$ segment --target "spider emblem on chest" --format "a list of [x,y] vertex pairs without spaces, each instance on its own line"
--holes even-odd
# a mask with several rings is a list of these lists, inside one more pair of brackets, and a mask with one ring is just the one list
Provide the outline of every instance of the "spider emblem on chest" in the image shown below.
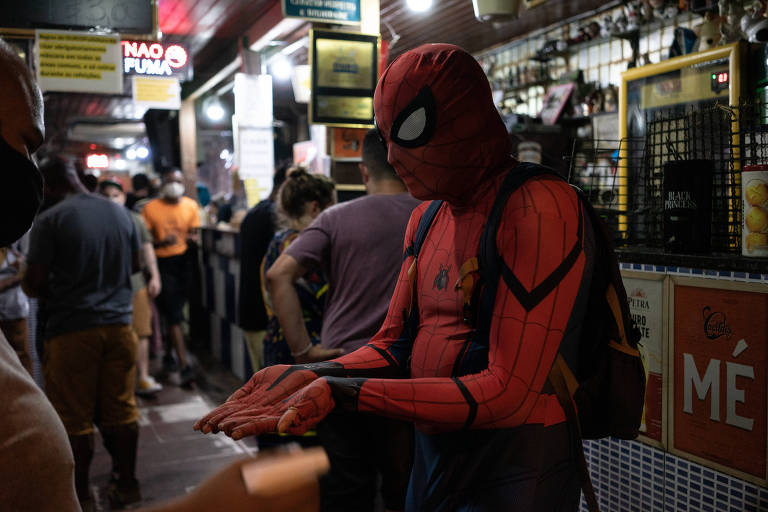
[[446,289],[448,284],[448,274],[450,270],[451,266],[444,266],[440,263],[440,269],[434,280],[433,288],[441,291]]

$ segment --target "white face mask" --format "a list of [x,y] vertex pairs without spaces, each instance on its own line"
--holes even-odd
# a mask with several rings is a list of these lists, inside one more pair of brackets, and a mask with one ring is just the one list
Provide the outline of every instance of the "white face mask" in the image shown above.
[[162,189],[162,192],[164,196],[170,199],[177,199],[181,197],[184,193],[185,189],[183,184],[176,182],[171,182],[165,184]]

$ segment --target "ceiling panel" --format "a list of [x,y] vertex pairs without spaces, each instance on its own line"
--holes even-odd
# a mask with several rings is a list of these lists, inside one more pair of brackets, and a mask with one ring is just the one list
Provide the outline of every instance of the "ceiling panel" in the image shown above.
[[565,19],[599,8],[605,4],[605,0],[550,0],[543,5],[529,9],[521,8],[519,19],[500,25],[486,22],[482,23],[475,19],[471,0],[435,0],[431,10],[426,13],[415,13],[408,8],[405,0],[381,0],[381,29],[382,37],[389,41],[392,37],[387,24],[401,37],[390,51],[390,59],[421,44],[442,42],[455,44],[462,47],[471,53],[477,53],[483,50],[520,37],[532,31],[544,28]]

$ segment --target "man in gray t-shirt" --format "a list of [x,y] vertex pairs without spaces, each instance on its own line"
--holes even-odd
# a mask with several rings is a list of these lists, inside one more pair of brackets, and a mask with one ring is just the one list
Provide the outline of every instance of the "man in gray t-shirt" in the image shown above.
[[135,469],[138,435],[138,411],[133,393],[137,340],[131,327],[132,309],[131,272],[138,267],[139,243],[137,231],[127,210],[104,198],[84,192],[73,168],[61,159],[53,159],[41,165],[47,196],[61,201],[38,216],[31,232],[27,271],[23,283],[24,289],[30,296],[39,297],[45,302],[46,315],[43,367],[46,393],[67,431],[75,462],[75,486],[82,508],[92,507],[88,474],[94,448],[94,423],[97,423],[105,445],[113,460],[113,478],[107,495],[114,509],[140,501],[139,485],[135,478]]
[[[339,355],[339,351],[351,352],[363,345],[378,331],[386,315],[402,261],[404,235],[412,211],[420,202],[409,195],[404,185],[388,162],[386,149],[374,129],[370,130],[363,140],[363,160],[360,170],[369,195],[325,210],[299,236],[276,261],[265,275],[273,306],[295,360],[299,364],[324,360]],[[412,434],[411,425],[392,420],[334,413],[318,426],[318,435],[331,460],[331,472],[322,484],[322,512],[373,510],[377,471],[382,473],[382,494],[387,510],[402,510],[410,471]],[[322,269],[329,283],[323,320],[320,345],[311,345],[292,284],[310,269]]]
[[286,253],[305,268],[321,268],[329,281],[321,335],[322,345],[327,348],[343,348],[345,352],[351,352],[365,344],[379,329],[384,319],[397,279],[388,279],[399,273],[402,260],[404,231],[412,211],[420,202],[406,192],[385,194],[376,193],[351,201],[338,204],[326,210],[286,249]]
[[71,195],[39,216],[32,230],[28,265],[45,265],[49,271],[45,300],[48,313],[45,329],[45,339],[86,328],[112,324],[131,324],[132,294],[131,282],[132,266],[131,251],[139,249],[138,235],[128,212],[102,197],[86,193]]

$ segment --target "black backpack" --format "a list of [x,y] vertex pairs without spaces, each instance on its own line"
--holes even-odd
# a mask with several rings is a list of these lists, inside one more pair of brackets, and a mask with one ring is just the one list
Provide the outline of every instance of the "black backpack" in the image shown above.
[[[581,439],[597,439],[610,436],[625,439],[637,438],[643,410],[646,378],[638,344],[640,334],[631,318],[626,294],[608,227],[580,190],[574,187],[579,197],[582,210],[588,217],[594,232],[595,244],[594,270],[577,354],[569,362],[560,350],[549,374],[548,381],[565,412],[570,428],[579,445],[578,456],[584,495],[591,511],[599,510],[581,445]],[[487,342],[496,293],[505,266],[496,246],[496,235],[505,206],[512,193],[530,178],[545,175],[560,177],[555,172],[540,165],[521,163],[508,172],[482,231],[477,257],[462,264],[458,286],[464,290],[464,316],[478,331],[477,339]],[[419,251],[443,201],[432,201],[421,217],[413,243],[406,251],[406,256],[413,255],[415,259],[408,274],[413,288]],[[565,275],[580,251],[578,246],[549,278],[558,282]],[[410,311],[403,312],[407,330],[412,340],[418,325],[418,310],[411,304]],[[546,282],[530,292],[529,296],[535,296],[538,288],[548,289]],[[471,276],[476,273],[480,277],[476,280]]]

